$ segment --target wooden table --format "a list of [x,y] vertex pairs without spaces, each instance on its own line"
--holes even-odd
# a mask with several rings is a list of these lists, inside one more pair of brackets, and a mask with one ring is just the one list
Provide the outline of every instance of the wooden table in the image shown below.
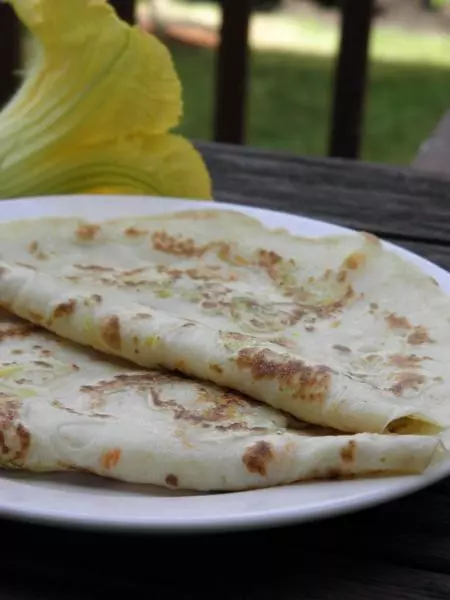
[[[177,599],[278,600],[413,600],[448,599],[450,595],[450,479],[412,497],[354,515],[307,525],[258,532],[196,537],[158,537],[69,531],[4,521],[0,522],[2,541],[0,555],[0,600],[86,600],[117,597],[163,600],[172,596]],[[308,159],[225,146],[200,144],[215,180],[216,196],[218,200],[271,208],[314,217],[373,232],[409,248],[450,269],[450,179],[433,177],[406,169],[397,169],[339,161]]]

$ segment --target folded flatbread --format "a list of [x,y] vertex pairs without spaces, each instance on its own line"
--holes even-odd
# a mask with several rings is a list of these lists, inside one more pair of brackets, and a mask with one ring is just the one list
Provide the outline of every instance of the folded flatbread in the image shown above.
[[145,368],[165,368],[232,388],[305,421],[349,432],[374,432],[429,433],[450,426],[450,377],[447,364],[450,353],[450,300],[432,278],[387,249],[374,237],[363,233],[313,239],[296,237],[284,231],[267,229],[254,219],[236,212],[213,209],[205,211],[189,211],[149,218],[127,219],[92,224],[75,219],[42,219],[2,224],[0,228],[0,306],[69,340],[127,359]]
[[26,322],[2,313],[0,319],[0,467],[33,471],[87,471],[103,476],[135,483],[147,483],[174,488],[223,491],[263,487],[302,480],[386,473],[419,473],[439,454],[439,441],[431,436],[409,436],[368,434],[344,435],[299,423],[271,408],[228,390],[163,371],[143,371],[67,342]]

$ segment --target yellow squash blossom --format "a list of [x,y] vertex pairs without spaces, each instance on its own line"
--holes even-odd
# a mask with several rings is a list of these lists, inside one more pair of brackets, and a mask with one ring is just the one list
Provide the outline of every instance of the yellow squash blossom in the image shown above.
[[188,141],[169,132],[178,124],[182,111],[181,86],[168,51],[156,38],[120,20],[105,0],[7,0],[36,42],[36,49],[26,69],[22,86],[0,113],[0,198],[27,196],[97,192],[160,195],[199,199],[211,199],[211,182],[202,158]]

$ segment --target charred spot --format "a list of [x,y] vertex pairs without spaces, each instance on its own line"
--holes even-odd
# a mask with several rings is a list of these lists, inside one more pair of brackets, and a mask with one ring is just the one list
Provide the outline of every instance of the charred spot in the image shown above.
[[103,323],[101,327],[101,336],[106,345],[111,348],[116,350],[120,350],[122,342],[121,337],[121,332],[120,321],[117,315],[113,315],[108,317]]
[[405,355],[395,354],[390,356],[388,361],[390,365],[400,368],[413,368],[419,366],[422,362],[426,360],[431,360],[427,357],[421,357],[414,354]]
[[412,389],[418,391],[422,385],[426,382],[426,377],[418,373],[410,372],[412,373],[406,373],[399,375],[394,385],[389,389],[393,394],[397,396],[401,396],[405,390]]
[[131,277],[135,275],[140,274],[148,270],[148,268],[146,267],[141,267],[137,268],[126,270],[122,272],[122,275],[127,277]]
[[92,241],[101,230],[100,225],[96,224],[81,224],[76,228],[75,234],[76,238],[83,241]]
[[74,267],[79,270],[89,271],[96,272],[111,272],[115,271],[115,269],[111,267],[107,267],[99,265],[91,264],[92,265],[75,264]]
[[112,469],[112,468],[116,467],[120,460],[122,452],[120,448],[113,448],[103,453],[101,457],[101,465],[103,469],[108,470]]
[[36,360],[32,362],[37,366],[39,366],[47,368],[52,368],[52,364],[48,362],[41,360]]
[[366,255],[361,252],[354,252],[345,259],[344,263],[344,267],[350,270],[356,270],[363,266],[366,260]]
[[209,366],[210,370],[211,370],[219,374],[222,374],[223,372],[223,368],[219,365],[215,363],[211,363]]
[[386,315],[385,320],[388,326],[392,329],[405,329],[407,330],[412,329],[412,325],[407,318],[399,316],[394,313]]
[[31,436],[29,432],[22,423],[18,422],[21,403],[18,399],[11,398],[1,393],[0,398],[0,453],[5,461],[14,467],[23,466],[28,454],[31,443]]
[[335,345],[333,345],[333,349],[337,350],[338,352],[345,353],[350,353],[353,351],[348,347],[343,345],[337,344]]
[[268,349],[245,348],[240,351],[236,360],[239,369],[249,369],[253,379],[258,380],[263,379],[279,381],[280,388],[287,386],[295,389],[294,397],[306,400],[323,401],[330,385],[330,369],[324,365],[309,366],[299,359],[292,359],[286,355],[279,355]]
[[179,481],[177,476],[173,474],[168,474],[165,479],[166,484],[170,487],[177,488],[179,485]]
[[192,257],[200,257],[209,249],[210,245],[197,246],[192,238],[183,238],[182,236],[174,237],[164,231],[153,232],[152,239],[153,248],[159,251],[177,256]]
[[29,244],[28,248],[28,252],[37,259],[40,260],[45,260],[48,258],[48,254],[46,252],[42,251],[37,241],[34,241]]
[[39,246],[38,242],[37,241],[33,241],[29,244],[28,248],[28,252],[31,254],[33,254],[38,250]]
[[246,468],[251,473],[258,474],[263,477],[267,477],[267,470],[270,464],[275,459],[275,453],[272,445],[263,441],[261,441],[254,444],[247,449],[244,454],[242,460]]
[[421,345],[427,343],[431,343],[433,342],[424,326],[417,326],[412,333],[408,336],[407,341],[410,345]]
[[275,281],[278,277],[278,272],[277,268],[283,261],[282,257],[274,251],[268,251],[263,249],[258,251],[258,259],[257,263],[259,267],[265,269],[269,277]]
[[4,329],[0,329],[0,342],[7,339],[12,338],[23,338],[27,337],[38,330],[38,328],[36,325],[28,323],[22,323],[9,326]]
[[57,319],[70,316],[74,313],[76,309],[77,303],[75,299],[71,299],[67,301],[59,304],[58,304],[53,311],[52,316],[55,319]]
[[145,230],[139,229],[133,226],[131,226],[124,230],[125,237],[134,238],[146,235],[148,233],[147,230]]
[[343,463],[350,464],[354,462],[357,448],[356,440],[351,440],[340,450],[340,455]]

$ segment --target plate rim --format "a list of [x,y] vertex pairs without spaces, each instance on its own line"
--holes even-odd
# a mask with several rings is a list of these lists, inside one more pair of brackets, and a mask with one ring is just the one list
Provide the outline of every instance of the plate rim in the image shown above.
[[[4,481],[11,481],[6,470],[0,470],[0,517],[66,528],[139,533],[172,534],[212,533],[223,531],[236,531],[260,529],[327,519],[357,512],[413,494],[430,486],[450,475],[450,458],[421,475],[384,477],[374,480],[362,479],[356,480],[363,485],[371,480],[376,485],[367,485],[368,491],[334,502],[329,503],[315,510],[303,510],[301,505],[284,509],[277,509],[267,512],[239,513],[227,518],[226,514],[197,517],[183,517],[181,508],[179,519],[123,516],[113,520],[109,514],[65,514],[43,507],[16,506],[11,502],[4,502]],[[76,195],[33,197],[0,201],[0,222],[49,217],[78,217],[86,219],[111,219],[116,217],[110,213],[112,206],[121,213],[132,206],[139,207],[130,217],[140,214],[150,215],[198,209],[231,210],[249,215],[262,220],[269,215],[272,223],[290,221],[278,226],[264,224],[270,228],[284,227],[294,234],[303,235],[301,229],[309,226],[323,228],[331,234],[357,234],[358,230],[317,219],[282,211],[226,202],[216,202],[157,196],[97,195],[82,194]],[[384,246],[417,266],[436,279],[450,290],[450,273],[441,267],[413,252],[388,241],[382,240]],[[328,488],[336,482],[311,482],[266,489],[290,490],[322,485]],[[262,493],[264,489],[203,496],[201,498],[232,497]],[[29,209],[33,216],[17,215],[22,209]],[[67,207],[76,200],[68,213],[63,206]],[[63,213],[55,214],[52,207],[58,208]],[[91,213],[101,212],[95,217],[85,216]],[[155,202],[160,202],[161,206],[154,207]],[[12,484],[20,485],[20,479]],[[145,211],[151,204],[154,208]],[[161,496],[162,502],[168,497]]]

